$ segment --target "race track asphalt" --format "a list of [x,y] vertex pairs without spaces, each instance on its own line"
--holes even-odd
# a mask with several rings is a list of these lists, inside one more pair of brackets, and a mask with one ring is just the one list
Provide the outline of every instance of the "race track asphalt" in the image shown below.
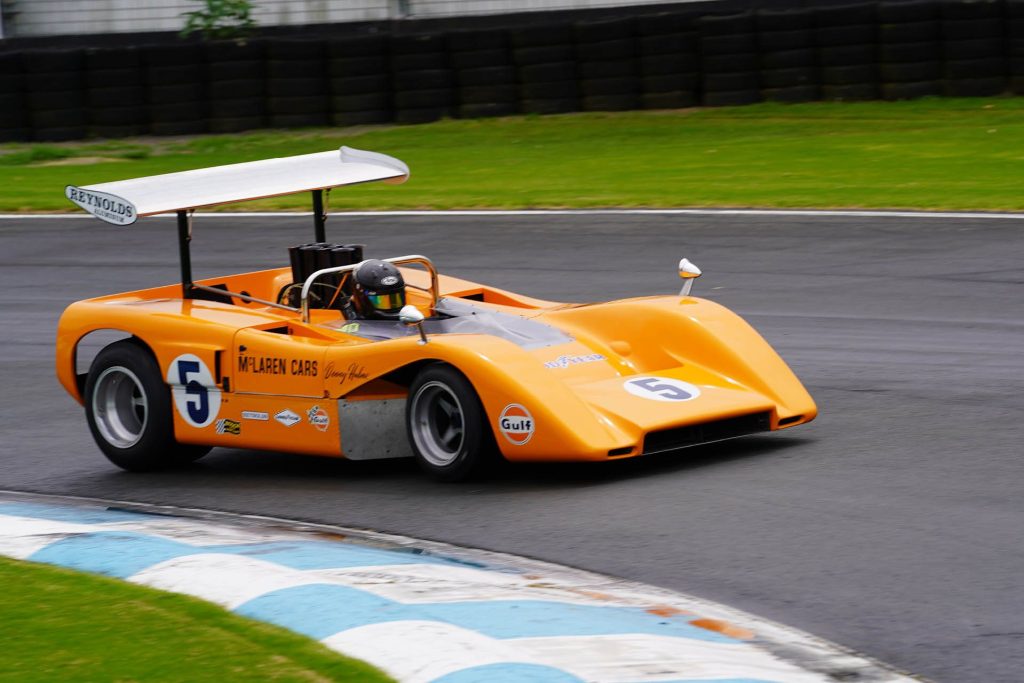
[[[220,449],[186,471],[129,475],[108,464],[92,442],[81,409],[55,383],[52,358],[55,324],[63,307],[75,299],[177,281],[174,221],[154,218],[124,229],[89,220],[24,219],[0,221],[0,369],[4,385],[0,397],[0,488],[132,500],[254,513],[362,527],[525,555],[639,580],[713,599],[823,636],[935,681],[954,683],[1024,681],[1024,580],[1024,221],[1005,219],[590,215],[558,217],[332,217],[327,229],[330,240],[367,243],[369,256],[427,253],[446,272],[544,298],[583,301],[678,291],[675,263],[685,254],[705,271],[693,292],[731,306],[756,326],[798,373],[820,405],[819,420],[786,433],[742,439],[648,459],[597,466],[513,467],[496,480],[460,485],[433,484],[408,461],[359,463]],[[193,252],[197,276],[286,265],[286,246],[310,240],[309,217],[198,219]]]

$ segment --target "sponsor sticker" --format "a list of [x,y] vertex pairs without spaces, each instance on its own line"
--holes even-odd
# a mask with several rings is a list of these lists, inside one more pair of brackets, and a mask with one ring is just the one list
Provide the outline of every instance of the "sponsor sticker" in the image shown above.
[[241,415],[244,420],[265,421],[269,421],[269,415],[267,412],[257,411],[242,411]]
[[301,376],[316,377],[318,373],[318,361],[307,359],[289,359],[281,357],[238,355],[238,371],[242,373]]
[[117,225],[130,225],[137,220],[136,206],[122,198],[107,193],[84,189],[68,185],[65,190],[65,197],[89,213],[109,223]]
[[340,328],[341,331],[348,334],[353,334],[359,331],[361,324],[353,322],[354,323],[348,323],[344,325]]
[[394,285],[398,283],[398,277],[393,275],[389,275],[381,278],[381,285],[386,286],[390,286]]
[[627,380],[624,384],[624,388],[631,394],[642,398],[666,402],[680,402],[687,401],[697,398],[701,392],[697,386],[683,381],[670,378],[658,377],[638,377]]
[[308,420],[310,424],[314,426],[320,431],[325,431],[328,429],[330,422],[330,417],[326,411],[320,405],[315,405],[307,411]]
[[182,354],[175,358],[168,367],[166,379],[171,388],[172,397],[177,411],[185,422],[194,428],[202,428],[212,424],[218,415],[221,402],[221,391],[217,386],[209,369],[199,357],[193,354]]
[[237,421],[225,418],[216,421],[216,433],[221,434],[240,435],[241,431],[241,423]]
[[296,413],[288,409],[284,409],[274,415],[274,419],[285,426],[290,427],[301,421],[301,417]]
[[498,422],[500,430],[505,439],[514,445],[524,445],[532,438],[535,428],[535,422],[529,411],[523,406],[519,404],[509,404],[503,409]]
[[563,355],[551,361],[545,362],[543,367],[551,369],[565,368],[569,366],[606,360],[606,357],[600,354],[589,354],[587,355]]

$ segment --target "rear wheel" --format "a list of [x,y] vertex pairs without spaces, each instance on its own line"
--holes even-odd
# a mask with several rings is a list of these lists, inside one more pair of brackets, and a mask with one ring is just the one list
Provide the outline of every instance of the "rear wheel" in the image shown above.
[[93,361],[85,386],[85,404],[88,423],[97,445],[112,462],[125,470],[144,471],[170,467],[194,461],[209,452],[210,447],[179,444],[174,439],[170,390],[163,381],[156,361],[148,351],[132,340],[123,340],[105,347]]
[[437,479],[444,481],[459,481],[483,474],[497,459],[497,448],[482,405],[472,385],[461,373],[446,364],[430,365],[420,373],[410,388],[406,411],[408,437],[416,458],[421,468]]

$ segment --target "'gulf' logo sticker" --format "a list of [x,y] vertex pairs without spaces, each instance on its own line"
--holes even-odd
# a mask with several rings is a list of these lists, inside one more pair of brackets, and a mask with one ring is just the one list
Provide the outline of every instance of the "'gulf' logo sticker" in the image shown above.
[[525,407],[519,404],[510,404],[504,408],[499,418],[499,428],[505,439],[514,445],[525,445],[534,434],[535,424],[533,417]]

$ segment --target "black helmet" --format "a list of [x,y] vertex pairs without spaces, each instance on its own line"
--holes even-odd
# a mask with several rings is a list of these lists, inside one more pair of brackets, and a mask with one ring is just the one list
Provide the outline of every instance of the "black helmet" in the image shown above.
[[401,272],[393,264],[375,259],[369,259],[360,263],[354,273],[356,306],[364,317],[373,318],[397,319],[400,310],[405,304],[405,283]]

